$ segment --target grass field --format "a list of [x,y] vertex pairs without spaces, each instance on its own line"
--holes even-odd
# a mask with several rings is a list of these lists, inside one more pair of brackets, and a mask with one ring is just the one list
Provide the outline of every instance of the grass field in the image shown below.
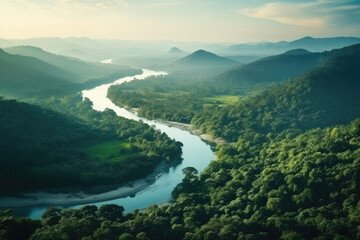
[[206,103],[209,104],[213,104],[218,103],[228,105],[234,104],[239,101],[241,97],[240,97],[237,95],[219,95],[221,96],[217,96],[206,98],[205,99]]
[[131,144],[128,142],[121,141],[117,140],[118,141],[110,141],[90,146],[85,149],[87,153],[91,156],[104,160],[120,161],[135,157],[136,153],[131,152]]

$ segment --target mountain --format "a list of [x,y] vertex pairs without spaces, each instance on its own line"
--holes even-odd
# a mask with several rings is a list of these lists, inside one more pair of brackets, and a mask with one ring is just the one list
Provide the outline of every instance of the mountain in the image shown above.
[[177,66],[188,67],[202,67],[221,66],[230,66],[238,64],[235,61],[225,58],[204,50],[199,50],[195,52],[173,63]]
[[0,94],[4,94],[10,96],[32,96],[36,94],[43,95],[59,94],[70,89],[72,83],[68,80],[75,76],[71,73],[33,57],[29,57],[17,55],[11,55],[0,49]]
[[320,52],[348,46],[355,44],[360,43],[360,38],[352,37],[343,37],[323,38],[319,38],[306,37],[288,42],[286,41],[274,42],[266,42],[246,44],[242,44],[232,45],[227,48],[224,52],[231,55],[242,54],[251,55],[260,53],[270,55],[278,54],[292,49],[302,48],[314,52]]
[[34,57],[38,59],[58,67],[69,72],[73,74],[71,78],[72,81],[81,82],[87,81],[90,79],[102,77],[107,76],[117,71],[123,70],[123,68],[116,65],[112,65],[86,62],[81,60],[64,56],[58,55],[51,53],[45,51],[40,48],[31,46],[17,46],[15,47],[5,48],[4,50],[11,54],[16,54],[24,56]]
[[360,116],[360,44],[330,52],[331,56],[310,72],[295,79],[279,86],[273,87],[266,91],[239,103],[238,105],[216,110],[210,109],[194,117],[193,122],[195,126],[201,129],[205,129],[215,135],[232,140],[236,140],[242,135],[258,133],[263,134],[278,134],[287,129],[296,129],[305,130],[320,127],[325,127],[333,125],[346,123]]
[[270,85],[277,84],[290,79],[304,74],[328,59],[334,56],[339,52],[344,51],[341,49],[335,49],[331,51],[327,51],[320,53],[316,53],[310,52],[304,49],[299,48],[297,49],[293,49],[281,54],[263,58],[248,64],[233,68],[214,77],[209,79],[211,83],[216,85],[216,90],[220,92],[229,93],[249,94],[252,91],[258,91]]
[[168,52],[168,54],[175,55],[185,55],[186,53],[186,52],[176,47],[172,47]]
[[291,50],[282,54],[263,58],[254,62],[232,69],[214,78],[214,80],[223,83],[231,83],[240,85],[243,84],[251,84],[275,82],[281,82],[288,79],[302,74],[314,68],[320,61],[323,55],[319,53],[312,53],[302,49],[298,49],[296,50]]

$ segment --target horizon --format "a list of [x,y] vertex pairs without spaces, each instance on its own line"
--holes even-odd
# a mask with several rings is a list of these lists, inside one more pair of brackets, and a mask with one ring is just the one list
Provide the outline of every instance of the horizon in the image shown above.
[[301,38],[305,36],[311,36],[317,38],[324,38],[334,36],[360,36],[360,30],[358,26],[360,19],[360,2],[349,0],[319,0],[313,1],[303,0],[295,3],[287,0],[269,1],[260,0],[248,2],[243,1],[229,0],[224,3],[211,0],[199,2],[187,0],[152,0],[148,1],[140,0],[93,0],[89,1],[79,0],[1,0],[0,5],[0,38],[7,39],[24,39],[56,36],[62,38],[68,38],[73,37],[106,40],[143,41],[167,41],[213,43],[249,43],[266,41],[271,42]]
[[261,40],[257,41],[243,42],[222,42],[200,41],[185,41],[169,39],[151,39],[147,40],[133,39],[128,39],[116,38],[112,39],[108,38],[93,38],[85,36],[67,36],[63,37],[57,36],[32,37],[24,38],[4,38],[0,37],[0,39],[4,40],[15,41],[32,40],[39,39],[64,39],[62,40],[71,39],[85,39],[95,41],[118,41],[141,42],[166,42],[183,43],[187,43],[210,44],[247,44],[252,45],[250,44],[271,43],[277,43],[285,41],[286,42],[290,42],[307,38],[317,39],[321,39],[344,38],[360,38],[360,35],[347,35],[349,36],[342,35],[334,36],[325,36],[321,37],[315,36],[304,36],[296,38],[278,40],[274,41]]

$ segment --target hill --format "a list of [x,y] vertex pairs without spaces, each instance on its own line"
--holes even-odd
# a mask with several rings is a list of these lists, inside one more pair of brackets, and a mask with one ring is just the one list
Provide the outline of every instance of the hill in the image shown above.
[[255,54],[263,54],[272,55],[287,51],[292,49],[301,48],[314,52],[320,52],[348,46],[355,44],[360,43],[360,38],[352,37],[343,37],[323,38],[319,38],[305,37],[294,41],[266,42],[246,44],[240,44],[229,46],[225,51],[226,53],[234,55],[235,54],[246,54],[250,55]]
[[115,72],[119,72],[125,68],[115,65],[108,65],[96,63],[91,63],[87,62],[77,59],[59,55],[53,54],[45,51],[40,48],[31,46],[17,46],[15,47],[6,48],[3,50],[11,54],[16,54],[24,56],[34,57],[38,59],[58,67],[67,71],[73,73],[71,80],[75,82],[82,82],[90,80],[88,79],[98,78],[102,77],[107,76]]
[[120,66],[104,64],[93,64],[74,59],[56,55],[46,52],[38,48],[30,47],[18,47],[7,49],[7,51],[20,53],[28,56],[14,54],[10,54],[0,49],[0,94],[10,97],[40,97],[66,94],[78,91],[84,88],[110,81],[128,75],[139,73],[140,70]]
[[312,53],[305,50],[296,49],[298,50],[291,50],[282,54],[263,58],[248,64],[233,68],[209,80],[220,86],[218,88],[224,91],[228,90],[234,92],[238,91],[242,92],[253,85],[257,86],[261,84],[267,85],[281,82],[302,74],[314,68],[320,61],[324,55],[317,53]]
[[[120,118],[114,113],[110,111],[104,112],[93,112],[90,101],[82,101],[81,95],[76,97],[56,98],[48,99],[50,106],[64,113],[59,113],[45,108],[12,100],[0,99],[0,195],[15,192],[57,187],[70,187],[78,189],[91,186],[121,183],[148,175],[162,161],[168,161],[167,159],[180,159],[181,153],[181,143],[176,143],[165,135],[144,124]],[[137,139],[145,140],[140,143]]]
[[258,91],[270,85],[274,85],[306,73],[337,54],[337,53],[342,51],[342,49],[335,49],[331,51],[327,51],[320,53],[316,53],[310,52],[304,49],[299,48],[297,49],[293,49],[281,54],[263,58],[248,64],[236,67],[209,79],[210,83],[216,86],[218,92],[241,94],[247,94],[252,91],[256,90]]
[[226,66],[232,66],[238,64],[235,61],[225,58],[204,50],[199,50],[195,52],[173,63],[175,66],[188,67],[195,68],[199,67]]
[[71,73],[52,65],[32,57],[28,57],[17,55],[11,55],[0,49],[0,94],[4,94],[12,96],[30,96],[35,94],[44,95],[58,94],[62,92],[66,92],[71,88],[72,84],[68,79],[70,79],[75,76]]
[[353,119],[360,116],[360,45],[355,45],[332,52],[332,57],[331,57],[309,73],[295,79],[280,86],[272,88],[256,96],[250,98],[239,103],[238,105],[225,108],[213,109],[208,110],[195,116],[192,122],[199,128],[214,135],[226,138],[235,142],[241,136],[247,133],[259,133],[263,134],[272,133],[279,133],[288,128],[305,130],[310,128],[323,127],[335,124],[347,123]]

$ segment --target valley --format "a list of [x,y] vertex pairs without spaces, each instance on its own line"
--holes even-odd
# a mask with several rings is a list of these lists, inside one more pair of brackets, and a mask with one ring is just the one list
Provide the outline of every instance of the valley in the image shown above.
[[[222,55],[199,49],[189,53],[173,46],[165,55],[158,55],[154,70],[142,67],[151,65],[153,56],[133,56],[139,68],[116,65],[128,58],[114,57],[94,63],[51,53],[35,47],[9,47],[0,52],[1,71],[0,130],[1,195],[0,200],[0,236],[6,239],[58,239],[286,239],[357,239],[359,223],[359,167],[360,45],[356,44],[314,53],[304,49],[293,49],[272,56],[260,57],[249,63],[240,63]],[[14,72],[15,66],[21,66],[22,72]]]

